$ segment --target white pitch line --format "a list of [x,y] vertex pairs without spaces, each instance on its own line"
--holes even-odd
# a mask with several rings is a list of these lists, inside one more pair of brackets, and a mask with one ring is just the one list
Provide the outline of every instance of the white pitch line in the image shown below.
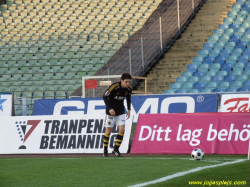
[[213,168],[226,165],[233,164],[241,162],[246,161],[246,159],[241,159],[234,161],[230,162],[226,162],[219,164],[208,166],[199,167],[197,168],[182,172],[180,172],[170,175],[154,180],[148,182],[136,184],[131,186],[127,186],[130,187],[141,187],[146,186],[151,184],[155,184],[161,182],[162,182],[178,177],[182,176],[199,171],[210,168]]

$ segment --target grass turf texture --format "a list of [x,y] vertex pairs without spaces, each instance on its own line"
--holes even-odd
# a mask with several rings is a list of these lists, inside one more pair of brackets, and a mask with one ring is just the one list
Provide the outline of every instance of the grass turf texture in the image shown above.
[[[153,180],[173,174],[178,172],[185,171],[199,167],[213,165],[238,159],[246,159],[246,155],[230,156],[223,156],[206,155],[205,160],[201,161],[195,161],[190,159],[190,155],[184,155],[146,156],[140,157],[131,156],[118,158],[114,157],[105,158],[101,157],[48,158],[0,158],[0,187],[13,187],[18,186],[33,187],[35,186],[40,187],[61,186],[59,187],[78,186],[94,187],[121,186],[128,186]],[[249,178],[250,172],[250,162],[246,160],[245,162],[203,170],[195,173],[180,177],[164,182],[152,185],[150,186],[168,186],[172,187],[183,186],[188,186],[188,181],[195,180],[228,180],[247,181],[247,186],[250,186]]]

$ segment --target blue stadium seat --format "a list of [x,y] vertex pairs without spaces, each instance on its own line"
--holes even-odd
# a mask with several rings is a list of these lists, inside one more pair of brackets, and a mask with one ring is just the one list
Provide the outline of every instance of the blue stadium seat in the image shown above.
[[243,81],[247,80],[247,75],[238,75],[235,77],[235,81],[239,81],[243,82]]
[[244,4],[241,6],[241,10],[244,11],[249,11],[250,5],[248,4]]
[[242,62],[238,62],[238,63],[233,64],[233,70],[238,70],[243,71],[243,69],[245,66],[246,65]]
[[194,82],[193,87],[194,89],[201,90],[205,88],[205,83],[199,82],[195,83]]
[[245,87],[250,88],[250,80],[247,80],[243,82],[242,86]]
[[213,48],[213,44],[211,43],[204,43],[203,45],[203,49],[206,50],[212,50]]
[[217,86],[217,88],[225,89],[229,87],[230,85],[230,83],[226,81],[221,81],[223,82],[219,82]]
[[187,83],[183,83],[181,86],[181,89],[184,90],[188,90],[193,88],[193,83],[185,82]]
[[225,49],[234,49],[236,45],[235,42],[229,41],[230,42],[226,42],[225,45]]
[[226,54],[221,54],[219,55],[226,58],[230,56],[230,54],[226,53],[228,54],[224,53]]
[[214,49],[219,49],[220,50],[224,48],[225,44],[225,42],[218,42],[214,44]]
[[233,36],[230,36],[230,41],[235,42],[236,43],[240,41],[240,36],[235,35],[231,35]]
[[192,72],[192,73],[197,71],[198,66],[195,64],[188,64],[187,66],[187,70],[188,72]]
[[212,92],[212,88],[205,88],[201,90],[200,89],[199,93],[211,93]]
[[242,74],[243,75],[248,75],[249,77],[250,73],[250,70],[244,70]]
[[223,35],[224,31],[223,29],[217,29],[213,31],[213,36],[218,36],[219,37]]
[[186,92],[188,93],[198,93],[200,92],[196,89],[191,89]]
[[231,18],[226,18],[223,20],[223,24],[228,24],[228,25],[232,23],[233,23],[233,19]]
[[165,90],[164,89],[163,94],[167,94],[171,93],[171,94],[175,92],[172,90]]
[[209,36],[208,39],[208,43],[210,43],[214,44],[218,42],[219,41],[219,37],[217,36]]
[[200,57],[204,57],[208,56],[209,52],[208,50],[199,50],[198,53],[199,58]]
[[250,34],[250,30],[249,25],[248,26],[245,30],[245,34]]
[[241,36],[245,34],[245,29],[243,28],[239,28],[235,30],[234,33],[236,35]]
[[[233,35],[234,31],[234,29],[233,28],[229,28],[224,30],[224,35],[228,35],[229,36]],[[231,23],[229,26],[232,25]]]
[[243,5],[245,4],[245,0],[236,0],[236,4]]
[[228,72],[223,70],[216,72],[216,75],[221,75],[225,76],[228,75]]
[[[248,13],[249,11],[242,10],[242,11],[238,12],[238,17],[241,17],[244,18],[248,16]],[[245,4],[247,4],[247,2]],[[249,1],[249,0],[248,0]],[[249,2],[248,2],[249,3]]]
[[[231,11],[227,13],[227,17],[234,18],[238,15],[237,12],[238,11]],[[230,23],[230,25],[231,25],[231,24]]]
[[209,82],[207,82],[205,86],[205,88],[208,88],[213,89],[217,87],[217,82],[211,81]]
[[230,88],[232,87],[225,89],[224,92],[237,92],[237,89],[235,88]]
[[232,5],[231,9],[235,11],[240,11],[241,9],[241,5],[235,4],[236,5]]
[[250,66],[250,62],[246,62],[248,63],[245,63],[245,70],[249,70]]
[[194,83],[199,81],[199,78],[195,76],[191,76],[193,77],[188,77],[187,81],[185,82]]
[[235,81],[235,76],[233,75],[226,75],[228,76],[224,76],[224,81],[231,82]]
[[244,22],[244,18],[240,17],[235,17],[237,18],[234,18],[233,22],[236,24],[240,25],[241,24]]
[[[240,26],[240,28],[244,28],[245,29],[249,28],[250,24],[246,22],[243,22]],[[246,29],[245,32],[247,32]]]
[[[244,19],[243,23],[246,22],[246,23],[250,23],[249,16],[247,15]],[[249,4],[250,4],[250,3],[249,2]],[[249,14],[249,13],[248,12],[248,14]]]
[[170,89],[175,91],[176,90],[180,89],[182,84],[180,83],[173,83],[169,85],[169,87]]
[[180,89],[178,90],[177,90],[173,93],[186,93],[186,90]]
[[219,83],[219,82],[223,81],[224,77],[225,76],[220,75],[216,75],[211,77],[211,81]]
[[235,88],[236,90],[241,87],[242,87],[242,82],[240,81],[232,81],[234,82],[230,82],[230,88]]
[[220,55],[220,49],[213,49],[209,51],[209,56],[211,57],[215,57]]
[[229,25],[227,24],[220,24],[218,27],[218,29],[224,29],[229,28]]
[[224,89],[220,88],[216,88],[211,91],[213,92],[224,92]]
[[201,77],[199,77],[199,82],[207,83],[207,82],[211,81],[211,76],[207,76],[205,75]]
[[[239,25],[234,23],[231,24],[230,23],[228,28],[232,29],[236,29],[239,28]],[[236,14],[237,16],[237,12],[235,12]]]
[[191,75],[195,76],[200,77],[204,75],[204,72],[198,71],[200,72],[195,72]]
[[240,88],[239,89],[238,87],[237,92],[241,92],[250,91],[250,88],[242,87]]
[[176,79],[176,83],[182,83],[187,82],[187,77],[177,77]]
[[192,63],[197,65],[202,64],[203,60],[203,57],[196,56],[198,57],[193,57],[192,59]]
[[213,71],[209,71],[205,72],[206,73],[202,76],[207,76],[211,77],[216,75],[217,72]]
[[[209,64],[202,64],[198,65],[198,72],[205,72],[209,70]],[[194,74],[193,73],[193,75],[194,75]]]
[[250,57],[250,48],[245,48],[247,49],[243,50],[243,55],[248,55],[246,56]]
[[232,70],[230,73],[230,74],[235,76],[240,75],[242,74],[242,70]]
[[226,57],[220,56],[216,57],[215,58],[215,63],[218,63],[222,65],[222,64],[226,63],[225,58],[226,60]]
[[241,41],[249,42],[250,40],[250,35],[248,34],[244,34],[246,35],[242,35],[240,38]]
[[244,68],[246,69],[243,71],[250,71],[250,66],[248,66]]
[[240,55],[242,56],[238,56],[238,62],[247,63],[249,62],[249,57],[246,55]]
[[229,42],[230,41],[230,37],[227,35],[223,35],[219,37],[219,41]]
[[233,56],[237,56],[237,57],[241,55],[242,55],[243,51],[243,49],[239,48],[235,48],[237,49],[232,49],[231,52],[232,57]]
[[215,60],[216,59],[212,56],[206,56],[208,57],[204,57],[203,62],[203,63],[208,64],[213,64]]
[[231,52],[231,50],[229,49],[223,49],[220,51],[220,55],[226,54],[230,54]]
[[210,71],[217,71],[215,72],[220,71],[221,65],[220,63],[214,63],[210,65],[209,70]]
[[226,63],[229,63],[233,64],[237,62],[238,58],[238,56],[232,55],[227,57],[226,58]]
[[222,71],[226,71],[228,75],[229,75],[232,69],[232,64],[230,63],[224,63],[226,64],[222,64],[221,69]]
[[191,72],[182,72],[181,75],[183,77],[189,77],[193,75],[193,73]]

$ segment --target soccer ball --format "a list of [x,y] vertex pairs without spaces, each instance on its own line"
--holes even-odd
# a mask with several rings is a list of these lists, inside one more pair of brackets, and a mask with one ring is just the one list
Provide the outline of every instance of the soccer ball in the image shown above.
[[202,160],[204,156],[204,153],[201,149],[197,148],[193,150],[191,154],[191,157],[195,160]]

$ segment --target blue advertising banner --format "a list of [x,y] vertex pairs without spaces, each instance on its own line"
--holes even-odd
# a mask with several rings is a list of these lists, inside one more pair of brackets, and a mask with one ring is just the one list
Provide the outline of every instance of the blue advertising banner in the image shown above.
[[12,105],[13,107],[12,102],[13,104],[12,99],[12,93],[2,93],[4,94],[0,94],[0,117],[11,116],[12,116]]
[[[132,96],[131,116],[134,116],[133,122],[136,123],[138,118],[139,113],[143,114],[148,113],[152,114],[159,113],[187,113],[210,112],[217,112],[217,106],[218,94],[195,94],[185,95],[181,94],[179,95],[158,95],[136,96]],[[73,115],[92,114],[105,113],[105,106],[104,102],[102,98],[75,98],[73,99],[46,99],[36,100],[34,104],[33,115]]]

